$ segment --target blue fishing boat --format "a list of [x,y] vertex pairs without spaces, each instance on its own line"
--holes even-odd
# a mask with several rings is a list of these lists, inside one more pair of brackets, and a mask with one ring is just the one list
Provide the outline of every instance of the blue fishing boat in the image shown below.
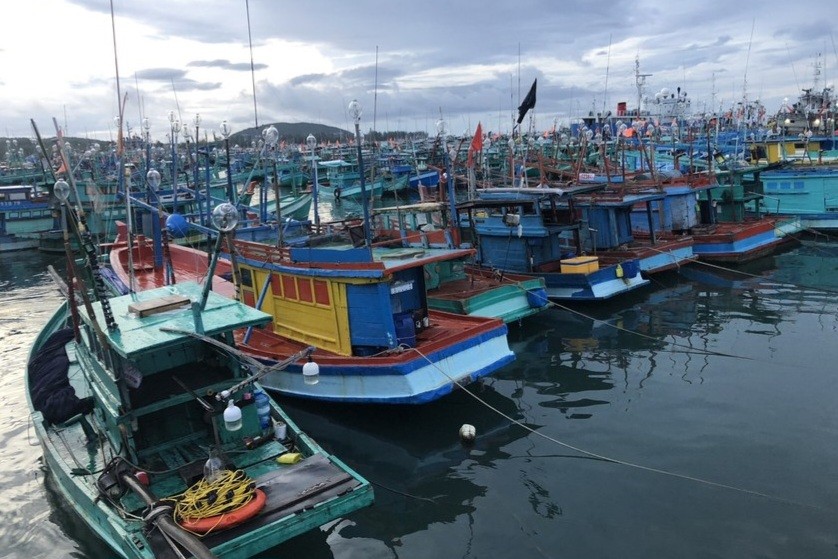
[[799,218],[802,227],[819,230],[833,230],[838,228],[838,168],[826,166],[808,166],[802,164],[764,171],[759,174],[761,184],[762,210],[769,215]]
[[568,301],[587,301],[607,299],[647,285],[649,280],[642,278],[638,258],[629,258],[616,263],[600,263],[598,256],[583,254],[580,236],[581,224],[571,206],[574,195],[601,189],[602,185],[586,185],[566,188],[494,188],[481,191],[480,198],[461,203],[457,206],[465,221],[463,225],[477,249],[476,262],[480,267],[501,273],[513,273],[544,278],[549,299]]
[[[425,283],[429,308],[466,315],[499,318],[506,323],[516,322],[536,314],[549,307],[543,278],[509,273],[501,275],[472,265],[472,253],[457,260],[448,260],[435,262],[425,267]],[[451,225],[457,221],[448,218],[450,205],[439,202],[426,202],[417,204],[375,208],[372,212],[374,237],[377,246],[394,246],[450,249],[456,247],[469,248],[469,243],[461,243],[460,231]]]
[[0,252],[12,251],[29,249],[38,247],[40,234],[55,228],[57,224],[56,214],[51,206],[48,191],[36,191],[35,187],[28,185],[8,185],[0,187]]
[[[236,240],[235,258],[220,261],[212,282],[214,291],[268,312],[273,318],[268,328],[239,330],[236,337],[243,351],[267,363],[282,361],[310,344],[317,348],[321,381],[315,386],[306,383],[301,373],[304,361],[293,362],[285,370],[272,372],[261,381],[266,387],[285,395],[332,401],[368,403],[418,404],[436,400],[460,386],[490,374],[514,359],[506,338],[507,326],[499,319],[457,315],[428,308],[425,268],[433,264],[462,259],[473,252],[468,249],[383,248],[365,245],[362,225],[341,232],[310,239],[305,247],[281,247]],[[111,248],[110,263],[124,283],[142,290],[166,285],[172,271],[178,283],[204,277],[209,269],[205,252],[171,244],[166,262],[161,257],[155,266],[155,247],[139,239],[130,250],[124,241]]]
[[[341,159],[318,162],[318,168],[323,171],[319,176],[321,181],[317,186],[319,196],[324,199],[341,199],[358,200],[362,199],[361,176],[357,164]],[[385,180],[379,179],[375,181],[365,180],[366,196],[370,198],[380,197],[384,190]]]
[[259,380],[294,361],[312,356],[309,347],[268,368],[235,348],[235,333],[246,328],[261,327],[271,321],[270,315],[212,292],[209,285],[190,282],[109,298],[98,280],[94,284],[97,301],[91,301],[85,286],[84,306],[76,303],[73,280],[63,285],[68,301],[59,308],[32,345],[26,378],[27,395],[35,435],[43,449],[45,464],[68,505],[119,557],[143,559],[192,556],[200,558],[247,559],[284,541],[371,504],[373,497],[369,482],[317,445],[263,390]]
[[652,188],[647,190],[640,187],[641,191],[634,193],[624,193],[618,189],[601,190],[590,194],[577,196],[572,203],[583,215],[583,250],[598,257],[601,263],[619,263],[628,259],[637,259],[642,274],[649,275],[678,268],[697,259],[693,251],[694,242],[691,236],[657,234],[651,226],[647,229],[651,234],[635,234],[632,225],[633,212],[644,213],[648,224],[652,225],[656,216],[663,219],[665,214],[661,209],[667,193]]
[[635,231],[654,231],[660,234],[690,235],[694,240],[693,251],[700,260],[723,263],[744,263],[769,254],[794,241],[794,234],[801,229],[797,220],[780,219],[752,211],[760,198],[752,181],[747,180],[748,175],[758,171],[758,166],[739,169],[725,170],[686,176],[681,180],[663,188],[666,198],[653,209],[653,219],[649,219],[645,212],[635,211],[632,217],[632,225]]

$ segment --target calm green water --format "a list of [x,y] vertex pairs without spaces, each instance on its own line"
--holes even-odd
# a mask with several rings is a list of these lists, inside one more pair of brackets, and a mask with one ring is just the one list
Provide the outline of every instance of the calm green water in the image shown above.
[[[652,288],[607,305],[551,310],[532,321],[510,328],[510,341],[518,355],[517,361],[472,389],[482,402],[462,392],[420,408],[369,408],[284,401],[299,423],[318,441],[376,484],[376,505],[274,549],[267,557],[472,558],[639,558],[835,558],[838,554],[838,343],[838,244],[808,243],[801,247],[747,267],[754,279],[702,267],[660,278]],[[34,253],[0,254],[0,334],[2,345],[0,447],[0,557],[110,557],[108,550],[94,539],[51,490],[30,430],[21,377],[29,345],[59,300],[43,269],[56,259]],[[462,447],[456,434],[463,422],[475,425],[479,436],[472,447]],[[591,457],[562,444],[651,469],[643,469]],[[498,411],[528,426],[536,435],[508,421]]]

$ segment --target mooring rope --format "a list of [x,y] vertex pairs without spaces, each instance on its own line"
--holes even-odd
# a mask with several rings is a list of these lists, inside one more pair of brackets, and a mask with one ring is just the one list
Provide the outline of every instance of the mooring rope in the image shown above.
[[563,447],[591,458],[657,474],[693,482],[722,489],[764,498],[776,502],[832,513],[829,509],[758,491],[718,482],[698,477],[644,465],[593,452],[565,442],[540,432],[515,419],[484,400],[446,372],[417,348],[408,348],[418,354],[459,388],[482,405],[500,416],[530,433]]

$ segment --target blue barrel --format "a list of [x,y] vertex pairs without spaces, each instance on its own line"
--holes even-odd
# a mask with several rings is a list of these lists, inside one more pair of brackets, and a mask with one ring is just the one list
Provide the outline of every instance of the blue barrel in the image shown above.
[[548,298],[546,290],[542,288],[537,288],[526,291],[526,295],[528,304],[531,308],[540,308],[545,306],[548,302]]
[[412,311],[400,313],[394,314],[394,320],[396,335],[399,345],[403,344],[409,347],[416,347],[416,334]]
[[633,278],[637,276],[640,271],[640,266],[638,260],[628,260],[624,262],[623,261],[622,266],[625,278]]
[[261,428],[264,430],[272,426],[270,411],[270,405],[268,396],[262,391],[256,391],[254,394],[254,399]]

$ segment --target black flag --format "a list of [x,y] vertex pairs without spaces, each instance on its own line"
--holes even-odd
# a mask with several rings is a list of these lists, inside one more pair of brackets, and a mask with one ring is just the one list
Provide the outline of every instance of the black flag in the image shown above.
[[519,113],[517,123],[520,124],[529,110],[534,108],[536,103],[536,91],[537,77],[533,83],[529,91],[521,104],[518,108]]

